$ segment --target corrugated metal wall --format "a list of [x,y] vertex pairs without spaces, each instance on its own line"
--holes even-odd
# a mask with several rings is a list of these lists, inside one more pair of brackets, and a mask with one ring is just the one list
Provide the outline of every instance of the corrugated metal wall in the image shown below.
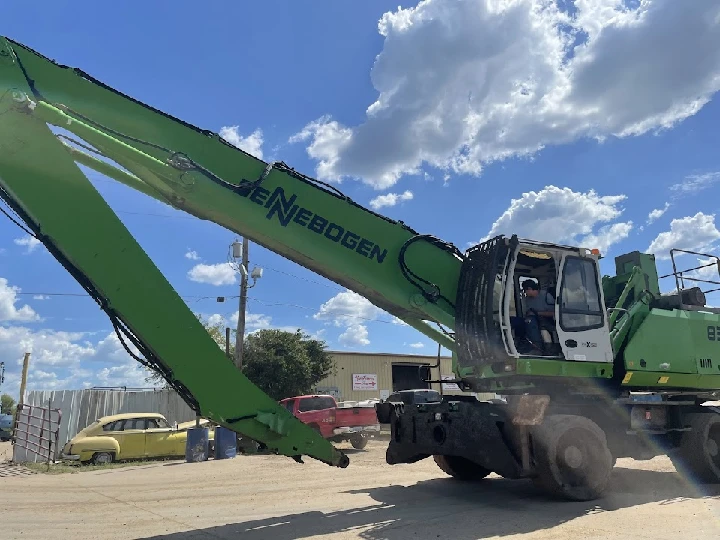
[[100,390],[87,389],[81,390],[47,391],[30,391],[27,395],[26,403],[33,406],[57,408],[62,411],[58,444],[60,451],[64,444],[85,427],[103,416],[129,412],[144,413],[151,412],[163,414],[170,423],[189,421],[195,419],[195,414],[175,391],[171,390],[142,391]]
[[[331,351],[335,363],[336,373],[326,378],[317,385],[316,389],[317,393],[327,393],[335,395],[336,399],[355,401],[370,399],[378,399],[392,392],[392,364],[416,364],[435,365],[437,361],[437,356],[385,354],[339,352]],[[373,374],[377,376],[377,390],[353,390],[353,374]],[[442,376],[454,378],[451,357],[441,357],[441,367],[431,369],[433,380],[439,380]],[[443,389],[444,394],[464,394],[462,391]],[[478,394],[479,398],[486,399],[496,394]],[[432,388],[439,391],[440,383],[432,383]]]

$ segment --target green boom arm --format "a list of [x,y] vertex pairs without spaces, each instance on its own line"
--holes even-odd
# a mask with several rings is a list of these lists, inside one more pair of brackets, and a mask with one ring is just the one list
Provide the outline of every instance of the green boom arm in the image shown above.
[[[303,175],[281,163],[267,164],[230,145],[213,132],[201,130],[124,95],[79,70],[59,65],[17,42],[0,37],[0,195],[66,269],[84,286],[109,316],[119,336],[139,350],[138,360],[157,368],[199,414],[264,443],[281,454],[296,457],[307,455],[334,465],[347,466],[348,458],[297,420],[244,377],[224,355],[186,305],[80,170],[77,162],[199,218],[215,222],[357,293],[452,350],[455,341],[424,321],[454,326],[454,303],[462,254],[453,246],[367,210],[330,187]],[[100,160],[62,142],[49,126],[66,129],[107,159]]]

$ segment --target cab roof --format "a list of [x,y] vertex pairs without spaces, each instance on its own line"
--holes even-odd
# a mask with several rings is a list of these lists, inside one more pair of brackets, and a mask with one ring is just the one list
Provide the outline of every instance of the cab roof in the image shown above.
[[157,413],[122,413],[118,414],[112,415],[102,417],[97,420],[102,423],[126,419],[139,418],[165,418],[163,414]]

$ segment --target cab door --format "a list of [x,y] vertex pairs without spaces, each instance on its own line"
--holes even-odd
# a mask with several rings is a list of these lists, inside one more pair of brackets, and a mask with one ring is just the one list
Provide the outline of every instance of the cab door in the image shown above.
[[593,256],[583,256],[575,252],[564,255],[560,269],[560,278],[556,303],[557,334],[565,359],[574,361],[613,362],[613,356],[606,316],[600,276],[597,259]]

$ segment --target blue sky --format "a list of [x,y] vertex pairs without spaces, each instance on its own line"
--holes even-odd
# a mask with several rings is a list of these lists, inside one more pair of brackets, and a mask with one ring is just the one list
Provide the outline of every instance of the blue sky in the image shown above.
[[[6,5],[0,32],[63,63],[76,66],[120,90],[194,124],[215,131],[267,160],[279,159],[304,172],[335,183],[353,199],[376,206],[380,212],[465,248],[490,234],[514,232],[544,240],[598,245],[608,255],[604,270],[612,272],[612,257],[625,252],[650,250],[661,256],[671,247],[712,250],[720,241],[715,215],[720,188],[720,161],[717,156],[718,90],[720,59],[716,3],[701,0],[689,5],[656,0],[643,7],[611,0],[586,3],[562,2],[557,10],[532,11],[526,1],[499,13],[486,9],[486,0],[407,2],[371,0],[351,3],[316,0],[199,3],[186,1],[109,4],[78,1]],[[22,351],[33,350],[30,388],[73,388],[91,385],[142,385],[142,374],[119,348],[106,317],[87,296],[37,296],[56,293],[83,294],[79,286],[41,246],[28,245],[12,223],[0,219],[0,353],[7,366],[7,389],[16,389]],[[250,328],[298,326],[325,339],[332,349],[435,354],[435,345],[353,294],[253,244],[250,263],[266,270],[248,302]],[[93,173],[93,182],[194,311],[232,323],[237,301],[216,304],[215,296],[238,294],[225,263],[233,233],[176,212]]]

